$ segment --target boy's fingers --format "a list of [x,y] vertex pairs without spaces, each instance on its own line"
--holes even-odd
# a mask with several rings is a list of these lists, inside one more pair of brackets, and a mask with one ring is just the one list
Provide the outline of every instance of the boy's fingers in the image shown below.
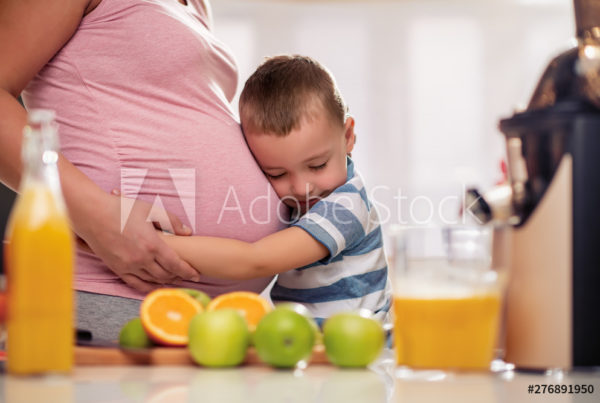
[[192,234],[192,229],[187,226],[183,224],[177,216],[168,212],[167,213],[170,222],[173,227],[173,230],[175,235],[179,235],[188,236]]

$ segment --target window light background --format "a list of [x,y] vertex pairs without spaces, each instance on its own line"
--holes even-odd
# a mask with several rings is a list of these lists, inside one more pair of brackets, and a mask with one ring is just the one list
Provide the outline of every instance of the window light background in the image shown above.
[[541,74],[552,57],[575,44],[572,0],[507,0],[285,1],[212,0],[214,27],[218,37],[230,47],[237,58],[241,77],[238,94],[245,80],[265,56],[283,53],[296,53],[312,56],[328,67],[336,77],[338,85],[356,120],[357,144],[352,155],[377,205],[385,229],[390,223],[412,224],[452,222],[456,219],[465,185],[474,185],[489,189],[501,176],[499,165],[505,154],[503,137],[497,128],[498,120],[525,106]]

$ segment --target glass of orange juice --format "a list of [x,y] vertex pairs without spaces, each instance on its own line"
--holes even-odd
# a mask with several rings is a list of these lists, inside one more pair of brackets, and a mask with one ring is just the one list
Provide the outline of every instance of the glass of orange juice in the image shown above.
[[394,344],[397,364],[412,369],[437,369],[484,370],[489,368],[500,346],[502,299],[507,280],[508,244],[508,229],[486,226],[452,226],[448,227],[424,227],[394,228],[392,232],[392,266],[393,288]]

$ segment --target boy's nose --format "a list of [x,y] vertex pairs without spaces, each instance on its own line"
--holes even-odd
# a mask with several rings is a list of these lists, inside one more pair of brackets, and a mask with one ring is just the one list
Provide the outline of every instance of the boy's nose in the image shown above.
[[309,195],[311,194],[314,189],[313,184],[309,181],[305,179],[300,177],[293,180],[291,184],[292,184],[291,193],[295,195],[298,199],[303,200]]

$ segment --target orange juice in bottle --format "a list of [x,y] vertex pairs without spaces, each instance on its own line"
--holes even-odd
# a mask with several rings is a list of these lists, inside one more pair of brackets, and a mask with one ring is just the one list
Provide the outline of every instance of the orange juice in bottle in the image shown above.
[[61,190],[58,169],[58,137],[53,112],[46,110],[31,110],[28,117],[28,123],[24,130],[22,154],[23,164],[22,180],[19,189],[19,195],[12,210],[7,227],[5,249],[8,307],[7,305],[7,370],[14,374],[30,374],[52,372],[69,372],[73,364],[74,325],[73,320],[73,274],[74,260],[73,239]]

